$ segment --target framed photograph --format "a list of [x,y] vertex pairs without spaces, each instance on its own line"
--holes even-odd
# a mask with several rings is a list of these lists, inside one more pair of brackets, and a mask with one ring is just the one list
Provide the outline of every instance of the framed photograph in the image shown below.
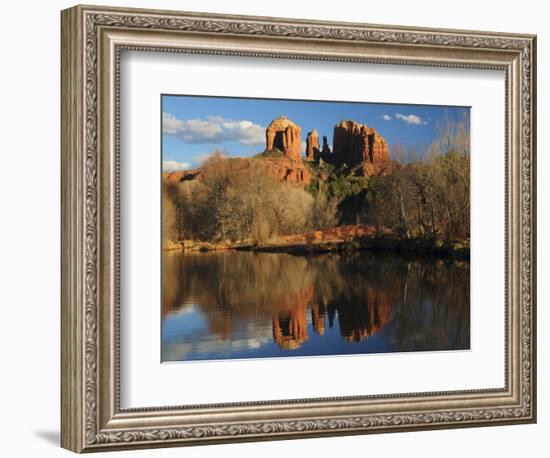
[[536,180],[536,36],[530,35],[84,6],[62,11],[62,447],[78,452],[536,422]]

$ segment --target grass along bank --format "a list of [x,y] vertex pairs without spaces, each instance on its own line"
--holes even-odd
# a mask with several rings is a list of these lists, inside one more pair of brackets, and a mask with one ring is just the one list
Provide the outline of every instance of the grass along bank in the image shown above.
[[187,240],[172,242],[166,242],[163,246],[164,252],[204,252],[226,250],[243,250],[278,253],[283,252],[299,255],[332,252],[343,252],[360,250],[385,251],[414,254],[426,256],[445,257],[460,259],[469,259],[470,253],[470,244],[469,239],[449,241],[437,240],[423,236],[400,237],[389,230],[377,230],[373,227],[365,225],[349,225],[296,235],[275,237],[263,243],[248,241],[227,241],[212,242]]

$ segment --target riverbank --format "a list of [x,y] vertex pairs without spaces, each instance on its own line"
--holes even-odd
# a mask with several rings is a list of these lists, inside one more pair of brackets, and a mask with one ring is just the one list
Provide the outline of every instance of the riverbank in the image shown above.
[[320,253],[339,252],[366,251],[391,252],[402,253],[458,259],[469,259],[470,255],[470,250],[469,246],[458,242],[446,244],[442,243],[438,243],[434,244],[431,240],[419,239],[408,239],[404,240],[385,237],[381,238],[364,237],[349,241],[340,241],[309,243],[247,245],[235,247],[234,249],[250,251],[280,253],[286,253],[298,255],[304,255]]
[[365,251],[391,252],[467,260],[470,256],[469,240],[462,241],[446,242],[419,237],[406,239],[401,239],[390,233],[380,234],[373,234],[366,231],[355,231],[354,235],[349,233],[345,237],[326,237],[327,234],[315,237],[315,233],[277,238],[265,243],[237,242],[227,241],[214,243],[188,240],[176,242],[168,242],[163,245],[164,252],[210,252],[232,250],[279,253],[287,253],[297,255],[307,255],[319,253]]

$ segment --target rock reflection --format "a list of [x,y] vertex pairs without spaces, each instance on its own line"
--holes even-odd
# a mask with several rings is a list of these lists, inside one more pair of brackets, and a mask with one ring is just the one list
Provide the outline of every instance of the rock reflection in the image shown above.
[[[469,263],[446,264],[441,261],[405,258],[360,252],[349,255],[330,254],[310,256],[296,256],[285,254],[242,252],[215,253],[165,256],[163,260],[163,360],[208,359],[301,355],[338,354],[402,351],[464,349],[469,348],[470,333],[469,288]],[[193,313],[189,317],[177,320],[178,314],[192,306]],[[201,322],[191,331],[192,316]],[[272,339],[265,339],[268,327],[272,329]]]

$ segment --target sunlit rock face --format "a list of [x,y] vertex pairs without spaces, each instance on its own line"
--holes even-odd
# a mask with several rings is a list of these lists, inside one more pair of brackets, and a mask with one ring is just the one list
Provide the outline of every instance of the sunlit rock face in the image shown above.
[[363,162],[370,163],[374,163],[385,162],[390,160],[388,145],[386,141],[375,129],[351,120],[344,120],[335,126],[333,140],[333,160],[350,165],[355,165]]
[[266,150],[271,151],[277,149],[294,161],[301,162],[301,128],[285,116],[280,116],[272,121],[266,129]]
[[316,128],[312,130],[314,131],[308,132],[306,139],[306,159],[311,161],[319,157],[320,148],[319,141],[319,136]]
[[[268,175],[280,181],[284,181],[300,185],[310,184],[311,178],[311,173],[303,164],[301,154],[301,128],[285,116],[280,116],[272,121],[266,129],[266,153],[279,151],[280,155],[269,156],[265,157],[263,162]],[[313,159],[313,152],[314,144],[305,147],[311,149],[311,159]],[[308,141],[314,141],[310,132],[308,135]],[[316,146],[316,150],[319,150],[318,138],[317,136]]]
[[311,172],[304,166],[302,162],[298,163],[286,157],[280,157],[278,158],[267,158],[263,161],[265,168],[267,174],[272,177],[278,180],[301,185],[309,184],[311,181]]

